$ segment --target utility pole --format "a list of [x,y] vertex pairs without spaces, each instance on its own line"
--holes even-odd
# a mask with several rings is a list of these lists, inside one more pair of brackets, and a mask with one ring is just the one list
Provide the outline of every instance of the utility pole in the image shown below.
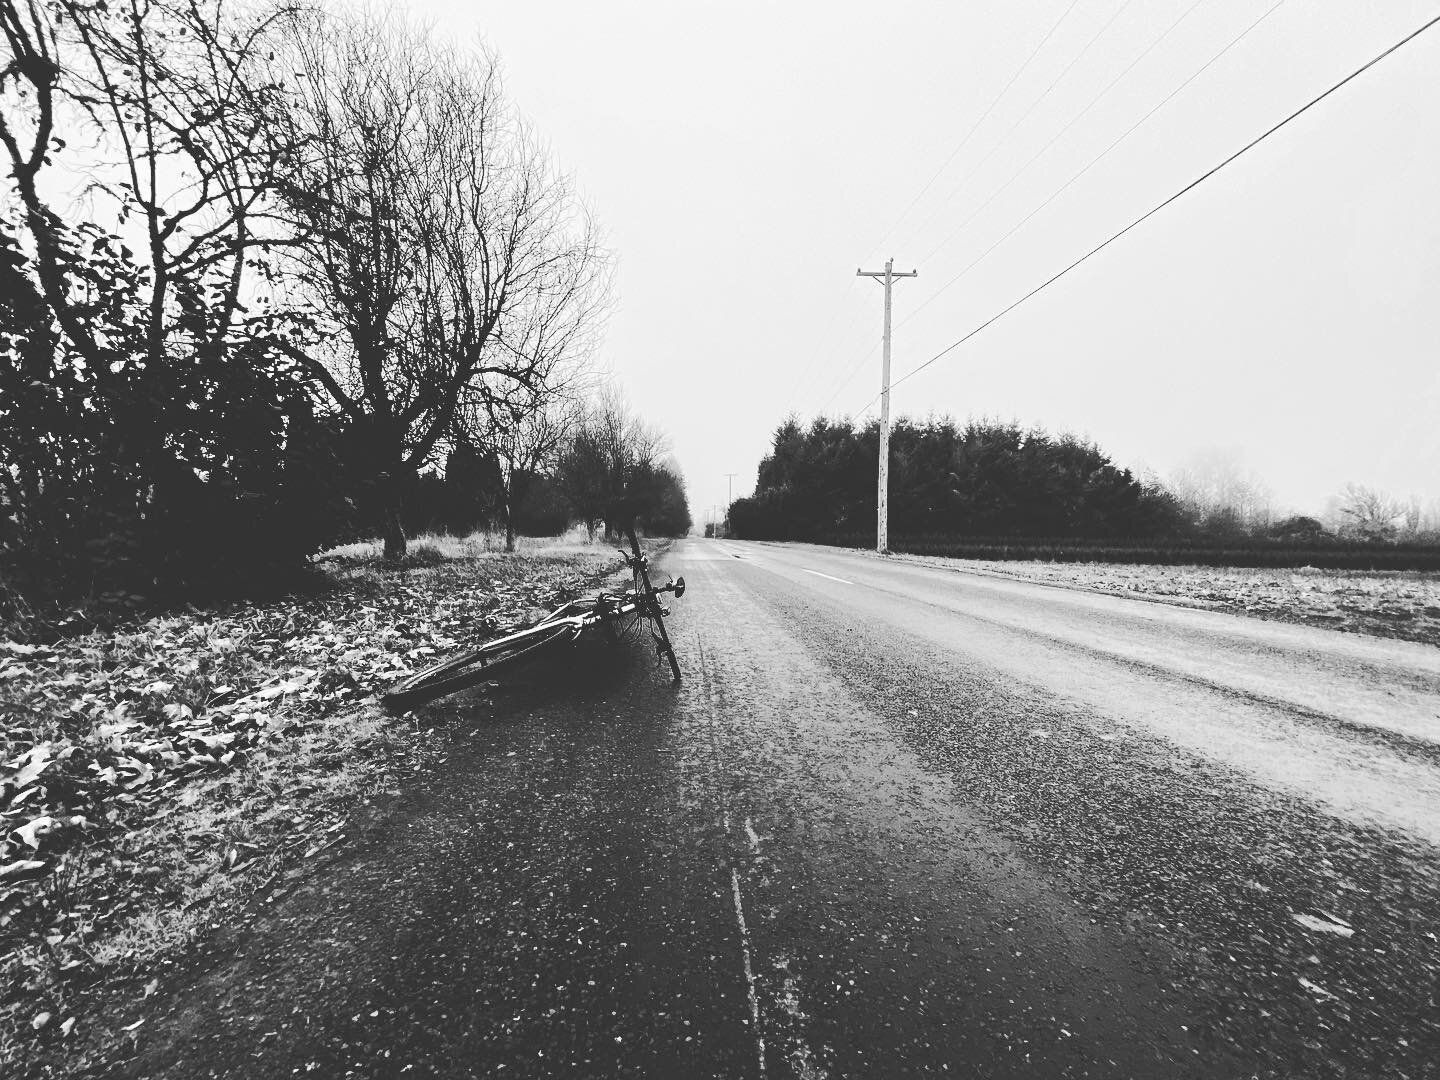
[[892,286],[895,279],[918,276],[918,271],[894,272],[892,258],[887,260],[884,271],[868,272],[857,269],[857,276],[867,276],[883,281],[885,290],[883,330],[881,412],[879,434],[879,466],[877,504],[877,552],[888,555],[888,483],[889,461],[889,417],[891,342]]

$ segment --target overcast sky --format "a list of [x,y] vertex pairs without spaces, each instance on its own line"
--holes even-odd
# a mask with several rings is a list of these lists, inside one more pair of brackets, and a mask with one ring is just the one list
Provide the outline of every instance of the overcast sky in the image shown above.
[[[1436,14],[1434,0],[1287,0],[1099,162],[958,280],[951,280],[1271,8],[1275,0],[1023,0],[960,3],[826,2],[415,1],[416,14],[459,38],[482,37],[501,54],[509,93],[576,177],[618,256],[619,304],[602,355],[642,414],[669,429],[698,523],[727,496],[726,472],[748,494],[774,428],[787,413],[860,416],[879,391],[882,288],[855,269],[919,269],[895,288],[894,378],[898,379]],[[1440,27],[1435,27],[1073,272],[895,390],[895,413],[997,417],[1090,435],[1120,464],[1168,473],[1203,452],[1231,452],[1273,490],[1279,507],[1314,512],[1348,480],[1433,499],[1440,486]],[[1154,48],[1097,101],[1097,96],[1152,44]]]

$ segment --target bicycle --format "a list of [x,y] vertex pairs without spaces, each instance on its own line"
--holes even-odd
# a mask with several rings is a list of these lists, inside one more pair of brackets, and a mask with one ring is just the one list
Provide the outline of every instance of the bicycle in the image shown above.
[[500,670],[510,670],[560,646],[573,643],[585,630],[602,625],[617,642],[624,635],[637,633],[643,621],[648,624],[657,649],[657,663],[668,659],[674,682],[681,682],[681,672],[663,620],[669,612],[660,599],[667,591],[680,599],[686,589],[683,576],[657,588],[650,582],[648,558],[641,552],[634,528],[626,530],[632,551],[620,551],[632,573],[632,587],[620,593],[601,592],[594,596],[566,602],[534,624],[507,633],[409,677],[380,696],[384,709],[396,714],[489,680]]

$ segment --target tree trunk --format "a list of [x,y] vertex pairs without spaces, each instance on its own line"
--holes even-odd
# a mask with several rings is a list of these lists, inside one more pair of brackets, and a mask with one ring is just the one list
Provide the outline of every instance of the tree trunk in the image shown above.
[[515,533],[511,501],[508,497],[503,506],[505,519],[506,541],[505,551],[512,554],[515,550]]
[[404,530],[399,506],[393,503],[385,509],[384,547],[384,558],[388,561],[398,561],[405,556],[407,549],[407,540]]
[[391,470],[388,475],[382,474],[382,480],[385,503],[384,516],[384,558],[388,561],[397,561],[403,558],[407,551],[407,543],[402,516],[402,493],[401,474],[399,470]]

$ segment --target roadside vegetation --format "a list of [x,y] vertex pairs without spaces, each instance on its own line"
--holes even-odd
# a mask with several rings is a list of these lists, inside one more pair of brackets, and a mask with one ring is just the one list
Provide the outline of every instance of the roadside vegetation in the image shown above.
[[[1309,567],[1282,570],[1240,567],[1133,565],[1056,561],[992,561],[965,559],[963,567],[1048,584],[1350,632],[1440,645],[1440,575],[1418,572],[1377,572],[1328,570]],[[919,557],[924,561],[945,562],[952,561]]]
[[599,374],[594,356],[612,303],[611,257],[589,209],[505,92],[497,56],[421,30],[392,12],[262,0],[159,0],[132,6],[69,0],[0,0],[0,578],[0,619],[27,641],[165,607],[273,592],[303,581],[311,555],[345,540],[381,536],[387,558],[400,561],[416,531],[497,528],[511,545],[525,531],[558,534],[574,519],[594,527],[637,515],[652,534],[689,529],[682,482],[660,435]]
[[346,841],[349,816],[369,802],[397,793],[432,753],[420,720],[387,718],[373,702],[375,691],[454,648],[593,588],[621,564],[614,551],[582,542],[530,541],[507,555],[504,535],[422,538],[402,564],[382,558],[380,543],[340,548],[322,560],[326,587],[305,596],[152,617],[113,631],[66,637],[48,645],[0,644],[0,891],[0,1073],[17,1076],[32,1050],[83,1036],[79,994],[93,983],[132,987],[141,1000],[162,962],[175,959],[198,937],[239,918],[244,904],[265,904],[287,889],[311,861]]
[[[1327,568],[1347,570],[1440,570],[1440,506],[1424,507],[1418,499],[1398,500],[1361,485],[1349,484],[1332,499],[1323,520],[1301,515],[1275,515],[1263,486],[1222,456],[1198,460],[1166,481],[1119,467],[1092,441],[996,421],[973,420],[962,426],[947,418],[920,423],[901,418],[892,430],[889,505],[890,547],[899,552],[987,560],[1044,560],[1138,564]],[[853,547],[871,547],[875,537],[878,422],[860,428],[848,420],[815,419],[807,428],[792,417],[776,428],[770,453],[760,462],[754,494],[731,503],[727,524],[739,538],[799,540]]]

